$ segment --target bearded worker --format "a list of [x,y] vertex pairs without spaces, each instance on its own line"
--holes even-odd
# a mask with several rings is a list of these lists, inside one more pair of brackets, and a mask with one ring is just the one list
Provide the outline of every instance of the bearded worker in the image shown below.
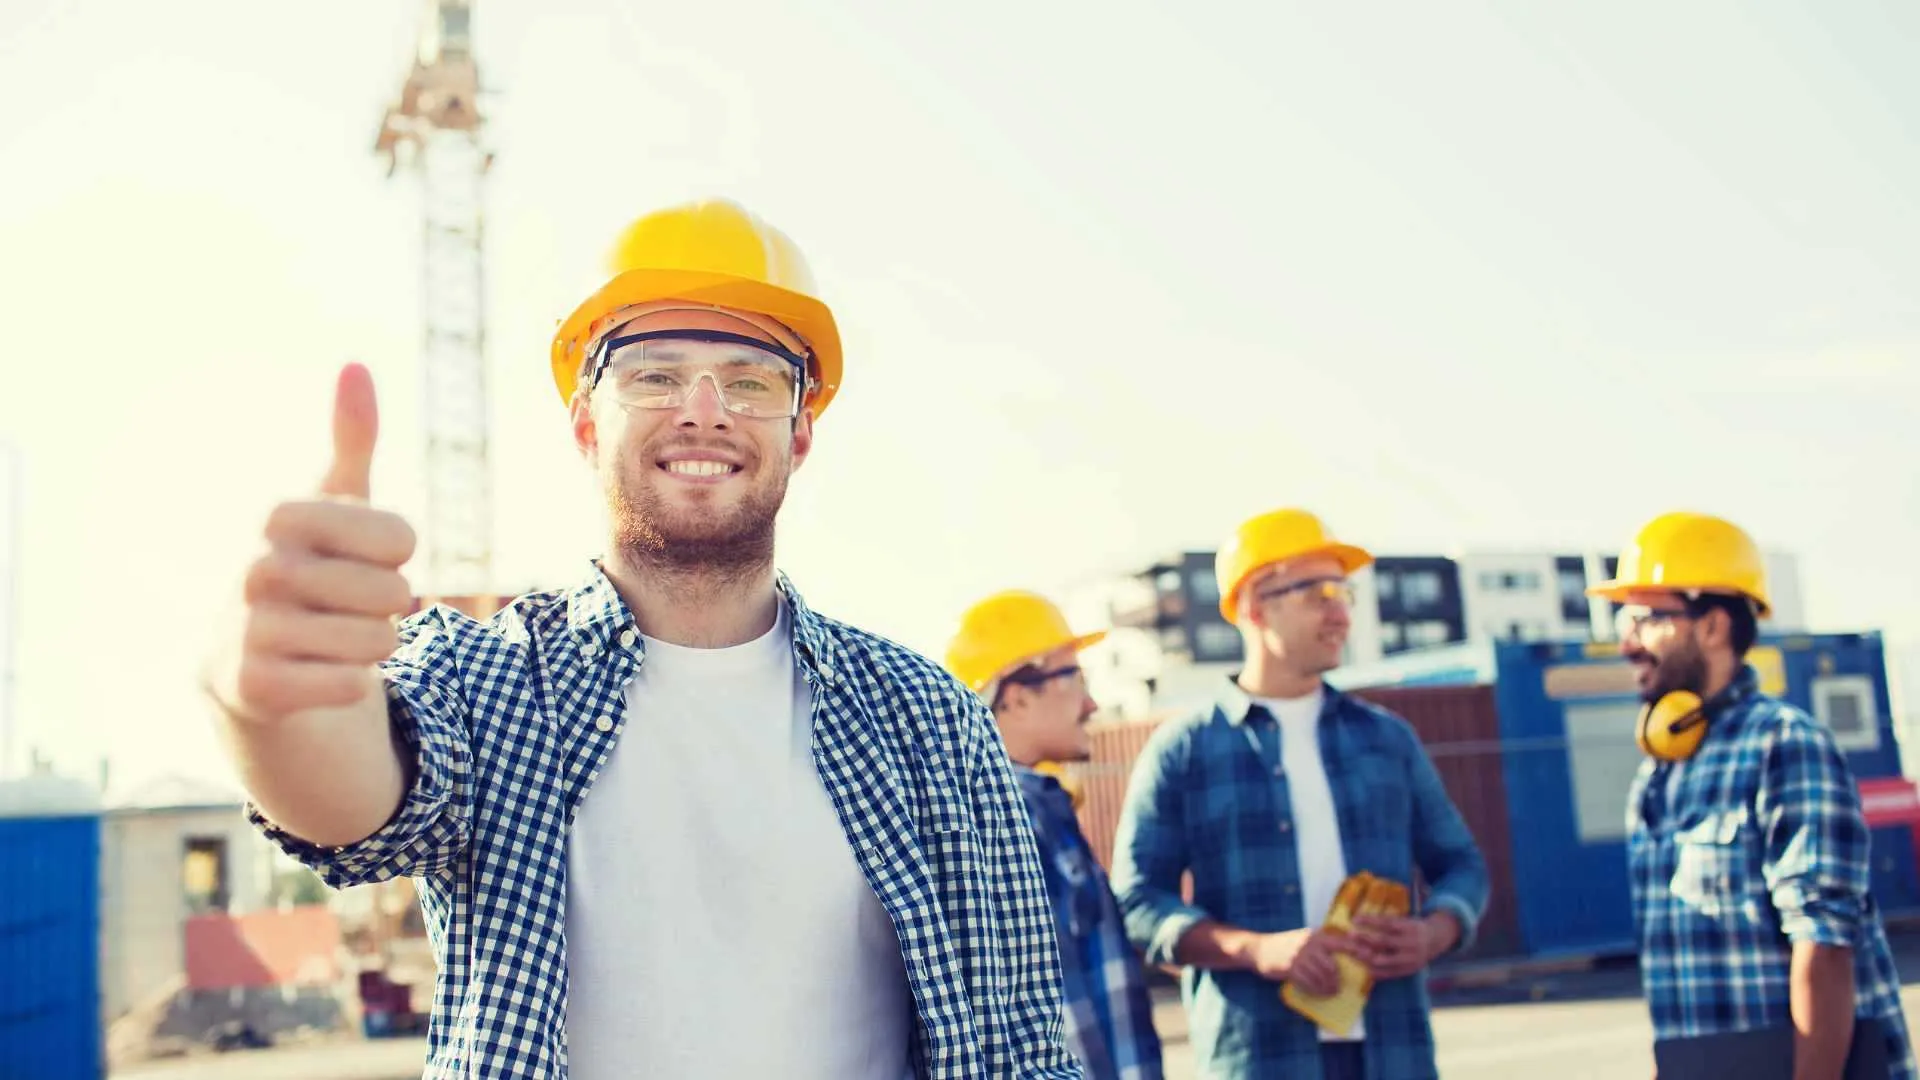
[[336,888],[414,876],[438,963],[425,1078],[559,1078],[1071,1078],[1083,1073],[1062,1042],[1059,955],[1032,827],[987,706],[933,661],[810,610],[774,561],[775,517],[842,377],[840,336],[800,251],[786,235],[730,201],[704,201],[643,215],[614,244],[609,275],[557,328],[550,366],[580,454],[604,493],[611,535],[575,587],[520,596],[485,622],[438,604],[408,617],[411,590],[400,572],[416,545],[406,521],[367,502],[377,420],[370,376],[358,366],[343,371],[335,398],[332,463],[317,494],[277,505],[206,684],[257,827]]

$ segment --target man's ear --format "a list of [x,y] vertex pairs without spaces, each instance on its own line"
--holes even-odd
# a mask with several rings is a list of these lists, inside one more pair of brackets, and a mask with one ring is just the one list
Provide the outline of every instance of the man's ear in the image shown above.
[[1726,610],[1716,606],[1694,621],[1703,644],[1732,649],[1732,617]]
[[1242,590],[1238,600],[1238,610],[1239,618],[1236,628],[1247,629],[1266,629],[1267,621],[1263,606],[1255,599],[1255,590],[1247,588]]
[[1001,703],[997,713],[1009,717],[1016,716],[1026,709],[1031,700],[1033,689],[1024,685],[1010,682],[1003,684],[1000,697]]
[[813,414],[811,406],[803,406],[793,419],[791,456],[792,468],[796,470],[803,464],[811,448],[813,432]]
[[597,425],[592,414],[591,392],[585,389],[578,389],[575,393],[570,405],[571,422],[577,449],[584,459],[592,463],[596,455],[598,443]]

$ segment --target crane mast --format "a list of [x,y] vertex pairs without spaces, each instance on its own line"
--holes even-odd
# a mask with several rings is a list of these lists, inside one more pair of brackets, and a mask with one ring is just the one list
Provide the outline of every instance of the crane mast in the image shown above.
[[492,495],[489,456],[489,415],[485,356],[484,183],[494,156],[485,144],[478,69],[472,39],[473,0],[424,0],[417,52],[398,96],[384,116],[373,149],[386,160],[388,177],[403,167],[418,178],[421,202],[422,380],[426,461],[426,548],[428,567],[425,595],[482,595],[491,589]]

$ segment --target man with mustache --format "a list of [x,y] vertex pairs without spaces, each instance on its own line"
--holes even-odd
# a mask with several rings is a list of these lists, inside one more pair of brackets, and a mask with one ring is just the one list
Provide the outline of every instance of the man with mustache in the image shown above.
[[991,707],[1033,821],[1059,939],[1066,1001],[1065,1029],[1068,1046],[1081,1061],[1090,1080],[1159,1080],[1163,1076],[1161,1047],[1154,1024],[1144,965],[1129,940],[1105,875],[1078,823],[1075,794],[1062,784],[1060,763],[1086,760],[1092,752],[1086,723],[1096,710],[1077,654],[1106,637],[1104,631],[1076,635],[1056,606],[1040,594],[1012,589],[988,597],[969,608],[948,645],[945,664]]
[[646,214],[619,237],[604,282],[557,328],[550,364],[579,452],[605,492],[611,543],[574,588],[524,595],[484,623],[439,605],[393,624],[411,601],[400,570],[415,546],[407,523],[366,503],[376,423],[372,383],[363,368],[342,373],[334,413],[334,459],[317,498],[289,500],[268,516],[265,553],[249,568],[240,612],[207,681],[258,827],[336,888],[414,875],[439,964],[425,1076],[432,1078],[768,1077],[861,1080],[1081,1077],[1060,1036],[1061,992],[1053,927],[1030,824],[986,706],[931,660],[811,611],[773,561],[775,517],[842,377],[840,334],[792,240],[736,204],[716,199]]
[[[1469,944],[1490,892],[1486,864],[1415,732],[1405,720],[1325,684],[1324,675],[1339,666],[1350,625],[1351,574],[1373,561],[1369,552],[1331,538],[1316,515],[1289,507],[1244,521],[1215,557],[1221,613],[1242,630],[1245,667],[1221,685],[1215,704],[1158,726],[1136,761],[1117,832],[1112,878],[1133,940],[1152,963],[1181,965],[1192,1047],[1201,1076],[1317,1080],[1430,1080],[1437,1076],[1424,971],[1436,957]],[[1426,884],[1425,906],[1406,916],[1361,915],[1352,936],[1324,932],[1322,922],[1347,876],[1364,870],[1412,890],[1416,868]],[[1360,1019],[1346,1030],[1323,1030],[1282,1001],[1283,982],[1311,995],[1332,995],[1341,985],[1338,952],[1362,961],[1375,981]],[[1192,901],[1182,897],[1182,875],[1192,876]]]
[[[1643,703],[1637,735],[1646,756],[1630,788],[1627,805],[1629,871],[1640,944],[1642,979],[1654,1028],[1657,1072],[1667,1061],[1669,1076],[1700,1063],[1723,1075],[1755,1075],[1753,1062],[1766,1059],[1797,1080],[1839,1080],[1851,1046],[1885,1055],[1896,1080],[1912,1080],[1916,1071],[1900,1003],[1900,983],[1870,887],[1870,839],[1854,779],[1830,732],[1806,712],[1761,690],[1758,673],[1746,658],[1770,609],[1763,557],[1747,533],[1726,520],[1698,512],[1670,512],[1648,522],[1621,554],[1616,577],[1587,590],[1616,604],[1622,656],[1632,664]],[[1713,1038],[1756,1031],[1772,1041],[1759,1057],[1734,1058],[1738,1045]]]

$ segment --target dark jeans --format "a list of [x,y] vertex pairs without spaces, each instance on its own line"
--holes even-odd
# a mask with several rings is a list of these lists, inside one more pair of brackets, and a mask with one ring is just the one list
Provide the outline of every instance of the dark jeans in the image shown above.
[[1323,1042],[1321,1046],[1324,1080],[1365,1080],[1366,1075],[1363,1042],[1357,1041]]

